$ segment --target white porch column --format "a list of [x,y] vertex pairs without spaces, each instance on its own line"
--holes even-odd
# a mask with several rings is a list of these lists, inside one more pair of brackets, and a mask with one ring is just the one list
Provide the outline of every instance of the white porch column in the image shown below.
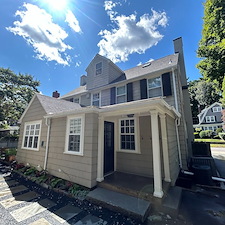
[[104,163],[103,165],[104,161],[104,130],[104,117],[99,116],[101,117],[99,117],[98,132],[98,160],[97,164],[98,162],[97,169],[97,179],[95,179],[99,182],[103,181],[104,179],[103,169]]
[[167,131],[166,120],[166,116],[165,114],[161,114],[159,115],[160,117],[161,130],[162,140],[163,156],[164,168],[164,172],[165,178],[163,179],[167,182],[171,182],[170,172],[169,161],[168,146]]
[[161,164],[160,151],[159,132],[159,128],[158,121],[159,123],[158,117],[158,113],[155,109],[154,111],[150,111],[151,117],[151,124],[152,138],[152,142],[153,160],[153,166],[154,184],[154,192],[153,194],[155,197],[162,198],[163,194],[162,185]]

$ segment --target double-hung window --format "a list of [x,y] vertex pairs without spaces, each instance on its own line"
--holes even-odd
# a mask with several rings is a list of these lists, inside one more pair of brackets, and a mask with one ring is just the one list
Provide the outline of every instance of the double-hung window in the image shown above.
[[99,107],[100,105],[100,93],[95,93],[93,94],[92,95],[92,105],[95,106]]
[[212,123],[210,122],[215,122],[215,116],[206,116],[206,122]]
[[222,107],[218,106],[220,107],[213,107],[213,112],[221,112],[222,111]]
[[147,80],[148,97],[148,98],[159,97],[157,96],[162,96],[162,92],[161,77],[155,77],[157,78],[152,78]]
[[137,126],[136,128],[135,123],[135,118],[128,118],[126,119],[121,119],[120,122],[120,150],[125,151],[137,151],[135,145],[136,147],[136,140],[135,142],[136,136],[135,138]]
[[102,62],[100,62],[96,64],[96,75],[100,75],[102,72]]
[[116,89],[116,102],[117,104],[126,102],[127,101],[126,86],[126,85],[118,87]]
[[84,130],[84,117],[68,117],[67,122],[67,135],[66,140],[65,153],[69,153],[73,154],[82,155],[83,153],[83,148]]
[[32,122],[26,122],[24,126],[24,132],[22,148],[26,149],[35,150],[39,150],[40,135],[41,131],[41,121],[34,121]]

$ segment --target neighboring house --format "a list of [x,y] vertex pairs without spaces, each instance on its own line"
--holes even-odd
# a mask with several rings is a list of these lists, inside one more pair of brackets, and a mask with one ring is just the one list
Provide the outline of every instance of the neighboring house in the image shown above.
[[54,175],[72,181],[90,188],[96,186],[97,182],[103,181],[105,176],[114,171],[117,171],[154,178],[154,197],[163,197],[162,179],[174,185],[181,167],[186,168],[187,158],[191,151],[191,143],[193,139],[193,129],[182,47],[182,38],[177,38],[174,42],[175,53],[154,61],[123,71],[110,60],[98,54],[93,59],[86,69],[87,75],[81,76],[81,86],[58,99],[37,94],[33,98],[20,120],[21,124],[21,130],[17,160],[21,162],[39,165]]
[[199,123],[192,126],[195,128],[200,128],[203,130],[210,130],[214,132],[219,128],[222,128],[223,123],[222,118],[222,104],[217,102],[214,103],[208,107],[202,110],[201,113],[198,114],[198,117]]

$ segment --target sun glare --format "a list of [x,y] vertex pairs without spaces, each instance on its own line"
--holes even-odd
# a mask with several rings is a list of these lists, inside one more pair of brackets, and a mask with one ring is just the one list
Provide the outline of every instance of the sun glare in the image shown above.
[[47,5],[48,4],[51,9],[51,10],[60,11],[65,10],[67,8],[68,0],[46,0]]

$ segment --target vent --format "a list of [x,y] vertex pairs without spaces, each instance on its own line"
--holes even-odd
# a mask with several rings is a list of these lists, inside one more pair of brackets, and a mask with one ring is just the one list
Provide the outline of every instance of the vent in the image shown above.
[[145,68],[151,65],[151,62],[149,62],[145,64],[141,67],[144,68]]

